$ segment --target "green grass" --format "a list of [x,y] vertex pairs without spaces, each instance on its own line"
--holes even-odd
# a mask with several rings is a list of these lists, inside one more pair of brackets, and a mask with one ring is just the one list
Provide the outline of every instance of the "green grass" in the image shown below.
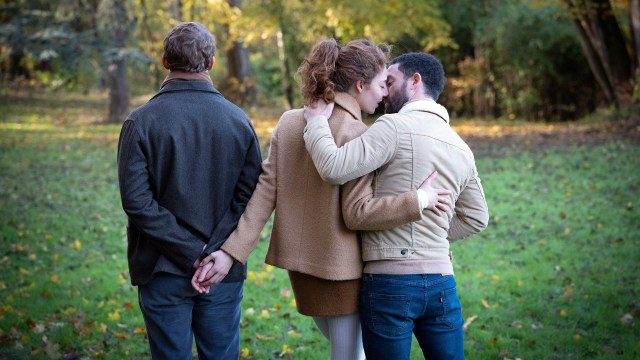
[[[491,224],[484,233],[452,245],[457,282],[467,326],[464,348],[468,359],[631,359],[640,357],[640,238],[640,144],[620,141],[590,146],[561,146],[543,151],[490,158],[478,157],[477,162],[491,211]],[[120,208],[115,157],[119,125],[92,125],[107,108],[103,98],[94,96],[83,97],[65,94],[36,94],[27,98],[4,93],[0,105],[0,359],[36,358],[137,359],[149,358],[143,323],[136,300],[136,289],[129,284],[126,257],[125,216]],[[250,258],[250,274],[246,282],[241,329],[241,347],[245,358],[328,359],[328,346],[309,318],[297,314],[286,272],[262,264],[271,224],[263,232],[263,240]],[[423,358],[415,342],[411,358]]]

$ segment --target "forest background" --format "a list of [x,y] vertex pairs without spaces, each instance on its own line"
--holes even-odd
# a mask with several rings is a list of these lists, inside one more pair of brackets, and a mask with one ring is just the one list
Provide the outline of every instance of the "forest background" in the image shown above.
[[[465,354],[468,359],[635,359],[640,357],[640,332],[636,323],[640,312],[640,91],[639,80],[640,0],[364,0],[356,1],[336,0],[0,0],[0,359],[149,359],[144,326],[137,304],[136,288],[130,285],[126,261],[126,219],[119,202],[115,157],[120,127],[128,111],[150,99],[168,73],[161,65],[162,41],[169,28],[182,21],[201,21],[215,34],[218,45],[212,77],[215,86],[250,115],[266,155],[271,131],[282,111],[302,105],[295,74],[305,55],[318,40],[332,36],[342,43],[359,37],[393,45],[393,55],[422,50],[439,56],[447,71],[447,86],[439,101],[449,109],[453,126],[474,151],[490,209],[490,226],[483,233],[452,245],[456,275],[465,321]],[[309,318],[297,314],[286,272],[263,264],[272,222],[267,223],[249,263],[241,326],[241,359],[327,359],[328,344]],[[418,345],[414,341],[411,359],[422,358]]]
[[0,82],[84,92],[109,90],[108,122],[121,122],[131,107],[131,97],[155,92],[167,74],[161,63],[163,39],[169,29],[180,21],[201,21],[213,31],[218,42],[217,63],[212,74],[216,86],[230,99],[246,109],[270,107],[278,110],[302,106],[294,73],[312,46],[321,38],[334,37],[341,43],[357,38],[368,38],[375,42],[392,44],[394,56],[411,51],[430,51],[445,64],[448,83],[440,102],[448,108],[453,117],[480,117],[553,121],[581,118],[601,107],[623,108],[639,101],[638,70],[640,54],[640,12],[637,0],[403,0],[388,2],[377,0],[346,1],[342,0],[173,0],[1,0],[0,8]]

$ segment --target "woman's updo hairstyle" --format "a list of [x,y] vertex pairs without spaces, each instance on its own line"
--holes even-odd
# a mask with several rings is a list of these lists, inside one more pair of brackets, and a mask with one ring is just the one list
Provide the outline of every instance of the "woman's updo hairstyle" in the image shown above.
[[389,60],[389,49],[387,45],[377,46],[367,40],[362,39],[351,41],[341,48],[334,39],[328,39],[319,42],[314,48],[298,70],[297,74],[300,80],[301,93],[306,102],[310,103],[321,98],[327,103],[334,100],[336,91],[341,92],[348,92],[351,87],[358,79],[368,86],[376,75],[385,68]]

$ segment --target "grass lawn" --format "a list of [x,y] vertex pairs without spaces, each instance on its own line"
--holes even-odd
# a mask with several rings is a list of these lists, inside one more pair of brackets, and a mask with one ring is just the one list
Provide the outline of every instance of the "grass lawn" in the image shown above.
[[[567,143],[561,140],[554,146],[510,152],[491,151],[475,154],[491,213],[490,227],[480,235],[453,244],[454,266],[465,319],[465,350],[467,359],[640,359],[640,144],[637,137],[592,143]],[[120,207],[116,169],[116,148],[120,125],[94,125],[106,108],[104,97],[37,93],[28,97],[5,93],[0,96],[0,359],[149,359],[144,326],[136,299],[136,288],[130,286],[126,261],[125,216]],[[251,255],[241,323],[241,350],[243,359],[328,359],[328,345],[309,318],[297,314],[286,272],[263,264],[271,224],[266,225],[258,249]],[[275,118],[254,120],[265,146]],[[474,132],[494,131],[502,125],[496,121],[474,123]],[[411,359],[423,358],[415,341]],[[526,125],[534,130],[545,125]]]

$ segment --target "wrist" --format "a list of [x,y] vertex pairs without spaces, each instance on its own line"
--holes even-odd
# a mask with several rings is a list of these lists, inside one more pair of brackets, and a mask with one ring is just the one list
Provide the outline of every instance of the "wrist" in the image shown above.
[[418,199],[420,208],[421,211],[428,207],[429,199],[428,200],[428,195],[426,191],[422,189],[418,189],[417,192]]

